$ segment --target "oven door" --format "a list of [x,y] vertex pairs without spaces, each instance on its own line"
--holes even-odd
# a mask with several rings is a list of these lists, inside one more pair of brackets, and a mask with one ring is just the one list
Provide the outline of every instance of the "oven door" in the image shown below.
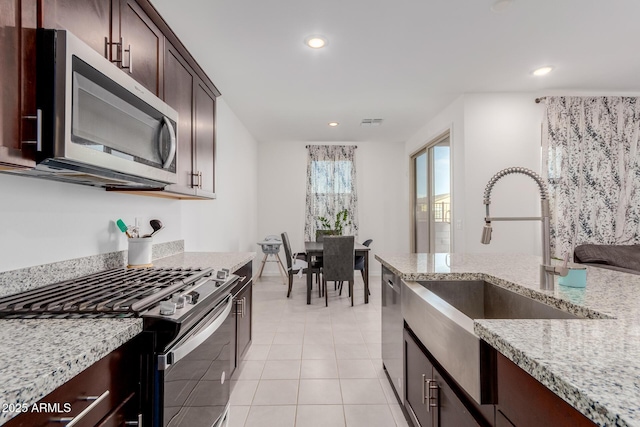
[[154,425],[167,427],[171,426],[210,427],[224,418],[230,395],[230,384],[228,376],[231,364],[230,360],[231,352],[230,346],[233,321],[231,314],[233,303],[232,294],[228,296],[210,311],[183,337],[178,340],[156,358],[156,397],[154,404],[155,420]]

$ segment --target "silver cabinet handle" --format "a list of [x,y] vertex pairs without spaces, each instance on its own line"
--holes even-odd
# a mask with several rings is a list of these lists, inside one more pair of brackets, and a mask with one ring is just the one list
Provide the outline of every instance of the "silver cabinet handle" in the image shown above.
[[126,66],[121,67],[128,69],[128,71],[131,75],[133,72],[133,59],[131,45],[129,44],[127,49],[124,49],[124,52],[127,52],[129,55],[129,65],[125,67]]
[[[438,393],[439,387],[437,384],[436,380],[430,379],[426,381],[428,391],[428,399],[427,412],[429,412],[431,408],[438,408]],[[435,396],[432,395],[432,391],[435,391]]]
[[427,385],[426,374],[422,374],[422,388],[421,386],[422,392],[422,404],[424,405],[426,401],[426,396],[425,387],[426,383]]
[[[230,293],[227,297],[227,302],[224,311],[208,326],[190,338],[185,343],[166,353],[168,354],[158,356],[158,370],[166,370],[171,364],[176,363],[193,351],[215,333],[227,318],[233,306],[233,298]],[[171,357],[171,363],[169,361]]]
[[31,120],[36,120],[37,133],[36,134],[36,141],[29,140],[27,141],[22,141],[23,144],[32,144],[35,142],[37,151],[42,151],[42,109],[36,109],[36,115],[31,115],[23,116],[24,119]]
[[242,300],[242,308],[241,317],[244,318],[246,310],[245,311],[246,305],[246,297],[243,297]]
[[[163,169],[167,169],[171,164],[176,154],[176,136],[175,131],[171,123],[165,115],[162,120],[162,127],[167,127],[169,133],[170,141],[170,146],[169,153],[163,164]],[[161,131],[158,137],[158,145],[160,148],[161,140]]]
[[[196,171],[191,173],[192,176],[192,186],[198,188],[202,188],[202,181],[203,183],[202,176],[202,172],[200,171]],[[197,178],[197,180],[194,184],[194,180],[193,178]]]
[[99,396],[90,396],[81,398],[81,400],[93,401],[89,406],[82,411],[75,417],[69,417],[51,418],[50,421],[53,422],[67,423],[65,427],[71,427],[81,421],[83,417],[87,415],[91,411],[105,399],[109,394],[109,390],[107,390]]
[[392,281],[393,280],[388,279],[386,284],[393,289],[394,289],[394,285]]
[[37,128],[36,145],[36,150],[40,152],[41,150],[42,152],[42,109],[37,109],[36,112],[36,124]]

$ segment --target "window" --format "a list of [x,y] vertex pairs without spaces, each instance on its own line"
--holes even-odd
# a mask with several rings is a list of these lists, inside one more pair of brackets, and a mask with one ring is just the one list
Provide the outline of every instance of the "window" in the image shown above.
[[333,224],[337,213],[346,209],[348,216],[347,220],[350,224],[343,229],[343,234],[357,236],[358,227],[355,158],[355,146],[331,145],[308,146],[307,187],[306,202],[305,239],[309,241],[315,240],[315,231],[322,228],[318,218],[325,217]]

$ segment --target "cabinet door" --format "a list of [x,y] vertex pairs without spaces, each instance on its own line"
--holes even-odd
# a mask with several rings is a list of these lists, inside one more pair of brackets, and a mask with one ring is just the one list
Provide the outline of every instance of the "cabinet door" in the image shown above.
[[109,58],[106,40],[111,39],[111,0],[43,0],[43,28],[51,28],[66,29],[105,57]]
[[[0,169],[9,168],[16,166],[27,167],[35,165],[35,121],[25,116],[35,117],[35,41],[36,11],[35,2],[27,2],[16,0],[1,0],[0,7],[0,68]],[[32,141],[23,145],[23,141]]]
[[443,427],[450,426],[467,426],[474,427],[480,425],[462,402],[462,400],[458,397],[438,370],[434,366],[434,373],[433,377],[438,387],[438,390],[432,390],[432,395],[437,396],[437,402],[439,409],[438,413],[439,419],[435,424]]
[[432,380],[433,367],[431,363],[414,340],[409,333],[405,330],[404,334],[405,356],[405,404],[410,413],[412,412],[418,422],[420,427],[426,427],[437,426],[438,424],[434,422],[434,415],[437,411],[437,407],[429,407],[427,380]]
[[[135,0],[120,0],[118,17],[119,27],[118,38],[122,37],[122,62],[120,66],[136,80],[153,93],[159,96],[162,92],[162,70],[164,47],[164,37],[160,31],[145,13],[137,4]],[[113,42],[118,41],[114,30]]]
[[193,128],[192,124],[194,75],[192,70],[172,45],[168,44],[165,52],[164,89],[164,101],[178,112],[178,125],[177,134],[178,146],[176,155],[178,180],[177,185],[190,188],[192,184],[193,160]]
[[195,109],[194,113],[195,121],[195,171],[198,177],[196,181],[197,186],[202,192],[214,194],[215,190],[215,172],[214,168],[215,162],[215,97],[205,85],[198,79],[194,90],[195,94]]
[[237,319],[237,339],[238,357],[241,358],[248,348],[251,341],[251,326],[252,304],[252,283],[250,278],[248,278],[249,282],[242,292],[238,297],[238,300],[241,305],[240,314]]
[[545,425],[557,427],[588,427],[595,426],[594,423],[535,379],[504,356],[498,352],[497,358],[498,380],[498,402],[497,409],[514,425],[520,427],[535,427]]

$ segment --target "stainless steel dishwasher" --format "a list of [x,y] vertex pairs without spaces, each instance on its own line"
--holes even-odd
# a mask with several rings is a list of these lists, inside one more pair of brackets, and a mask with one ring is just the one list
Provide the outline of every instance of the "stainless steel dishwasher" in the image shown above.
[[401,404],[404,404],[404,390],[403,355],[404,351],[403,330],[404,326],[401,308],[401,279],[390,270],[384,266],[382,268],[382,312],[381,310],[382,317],[381,334],[382,344],[381,348],[384,367],[392,385]]

